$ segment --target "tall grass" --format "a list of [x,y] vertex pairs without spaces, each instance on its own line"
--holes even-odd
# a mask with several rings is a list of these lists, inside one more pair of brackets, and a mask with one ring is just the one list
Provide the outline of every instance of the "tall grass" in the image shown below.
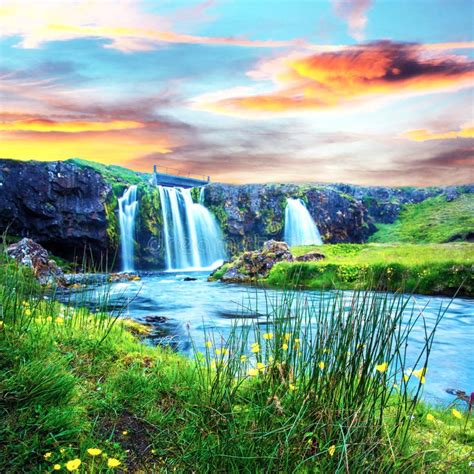
[[[199,379],[202,392],[212,410],[226,419],[231,437],[225,440],[226,466],[232,465],[234,469],[245,468],[242,445],[246,456],[263,461],[268,470],[276,472],[311,469],[316,466],[324,472],[345,471],[349,472],[389,470],[401,464],[408,431],[423,385],[434,333],[446,309],[440,311],[434,324],[428,329],[421,310],[417,310],[412,299],[405,295],[370,291],[322,293],[316,298],[299,292],[287,291],[266,301],[266,308],[259,308],[267,317],[264,323],[255,323],[241,327],[242,321],[237,323],[226,340],[211,332],[207,334],[206,354],[197,354]],[[424,343],[415,360],[407,361],[408,340],[414,327],[421,324],[425,327]],[[243,430],[241,418],[236,421],[232,414],[246,409],[250,419]]]

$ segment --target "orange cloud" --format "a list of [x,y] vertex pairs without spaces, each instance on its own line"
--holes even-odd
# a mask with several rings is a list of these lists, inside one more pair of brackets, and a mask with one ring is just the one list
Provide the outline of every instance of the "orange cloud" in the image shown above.
[[459,138],[474,138],[474,126],[468,126],[456,131],[438,132],[431,132],[425,129],[413,130],[405,132],[402,137],[406,138],[412,141],[422,142],[432,140],[445,140]]
[[256,71],[251,71],[248,75],[255,79],[271,80],[276,86],[274,91],[262,94],[230,96],[218,92],[224,98],[213,101],[205,101],[210,95],[197,97],[194,102],[194,107],[225,114],[250,116],[309,110],[317,110],[349,105],[376,98],[412,94],[453,90],[472,85],[474,67],[474,63],[463,56],[445,55],[429,53],[421,46],[417,45],[384,41],[361,46],[349,47],[340,51],[326,52],[308,55],[288,56],[260,64]]
[[145,125],[139,122],[127,120],[116,120],[108,122],[94,122],[76,121],[60,122],[44,119],[33,119],[29,120],[20,120],[9,122],[0,122],[0,131],[8,131],[12,132],[17,131],[48,132],[74,133],[93,132],[104,132],[116,130],[121,130],[137,128],[143,128]]

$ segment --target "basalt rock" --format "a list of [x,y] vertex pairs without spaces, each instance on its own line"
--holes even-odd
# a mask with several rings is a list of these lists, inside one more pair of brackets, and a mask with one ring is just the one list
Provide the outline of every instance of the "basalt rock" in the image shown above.
[[321,260],[325,258],[324,254],[317,251],[312,251],[297,257],[296,256],[295,260],[301,262],[317,261]]
[[19,264],[27,266],[32,270],[39,283],[43,285],[52,285],[65,286],[66,283],[62,269],[52,260],[49,257],[48,251],[39,244],[28,238],[22,240],[7,247],[6,252],[8,256],[16,260]]
[[82,168],[70,162],[27,162],[11,160],[0,160],[0,230],[7,230],[8,234],[30,238],[44,246],[54,254],[71,260],[75,257],[81,257],[85,251],[97,257],[105,254],[110,249],[107,232],[107,220],[105,203],[111,189],[99,173],[89,168]]

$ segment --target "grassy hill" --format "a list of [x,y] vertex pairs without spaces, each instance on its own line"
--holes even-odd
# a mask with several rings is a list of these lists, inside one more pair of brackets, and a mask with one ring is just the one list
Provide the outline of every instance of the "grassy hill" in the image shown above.
[[421,203],[406,205],[399,217],[393,224],[377,224],[378,231],[370,237],[370,242],[387,243],[392,242],[415,243],[441,243],[474,238],[474,194],[461,194],[458,198],[448,202],[445,196],[438,196],[427,199]]

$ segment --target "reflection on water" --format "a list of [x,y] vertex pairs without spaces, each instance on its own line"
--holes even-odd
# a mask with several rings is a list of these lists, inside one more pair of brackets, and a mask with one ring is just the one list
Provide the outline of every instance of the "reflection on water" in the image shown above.
[[[225,337],[236,320],[243,325],[265,320],[265,312],[271,309],[272,302],[283,293],[276,290],[261,290],[239,285],[225,284],[218,282],[207,282],[208,273],[193,273],[194,281],[184,281],[187,275],[183,272],[174,274],[167,272],[142,275],[143,280],[112,284],[107,308],[112,311],[125,306],[125,316],[154,325],[154,331],[150,342],[156,344],[169,344],[183,353],[190,354],[192,349],[191,339],[198,350],[204,350],[204,331],[212,329]],[[444,392],[446,388],[455,388],[471,392],[474,388],[474,367],[471,361],[471,347],[474,333],[474,299],[456,298],[451,304],[437,330],[429,365],[424,392],[425,398],[438,402],[449,402],[454,398]],[[415,295],[412,300],[418,311],[424,308],[424,315],[428,325],[433,324],[441,307],[445,308],[450,302],[450,298]],[[104,294],[103,282],[91,288],[75,292],[75,297],[81,302],[87,302],[87,306],[93,309]],[[408,349],[409,357],[419,353],[424,343],[424,328],[420,323],[412,332]],[[319,292],[303,292],[310,298],[318,299],[324,296]]]

